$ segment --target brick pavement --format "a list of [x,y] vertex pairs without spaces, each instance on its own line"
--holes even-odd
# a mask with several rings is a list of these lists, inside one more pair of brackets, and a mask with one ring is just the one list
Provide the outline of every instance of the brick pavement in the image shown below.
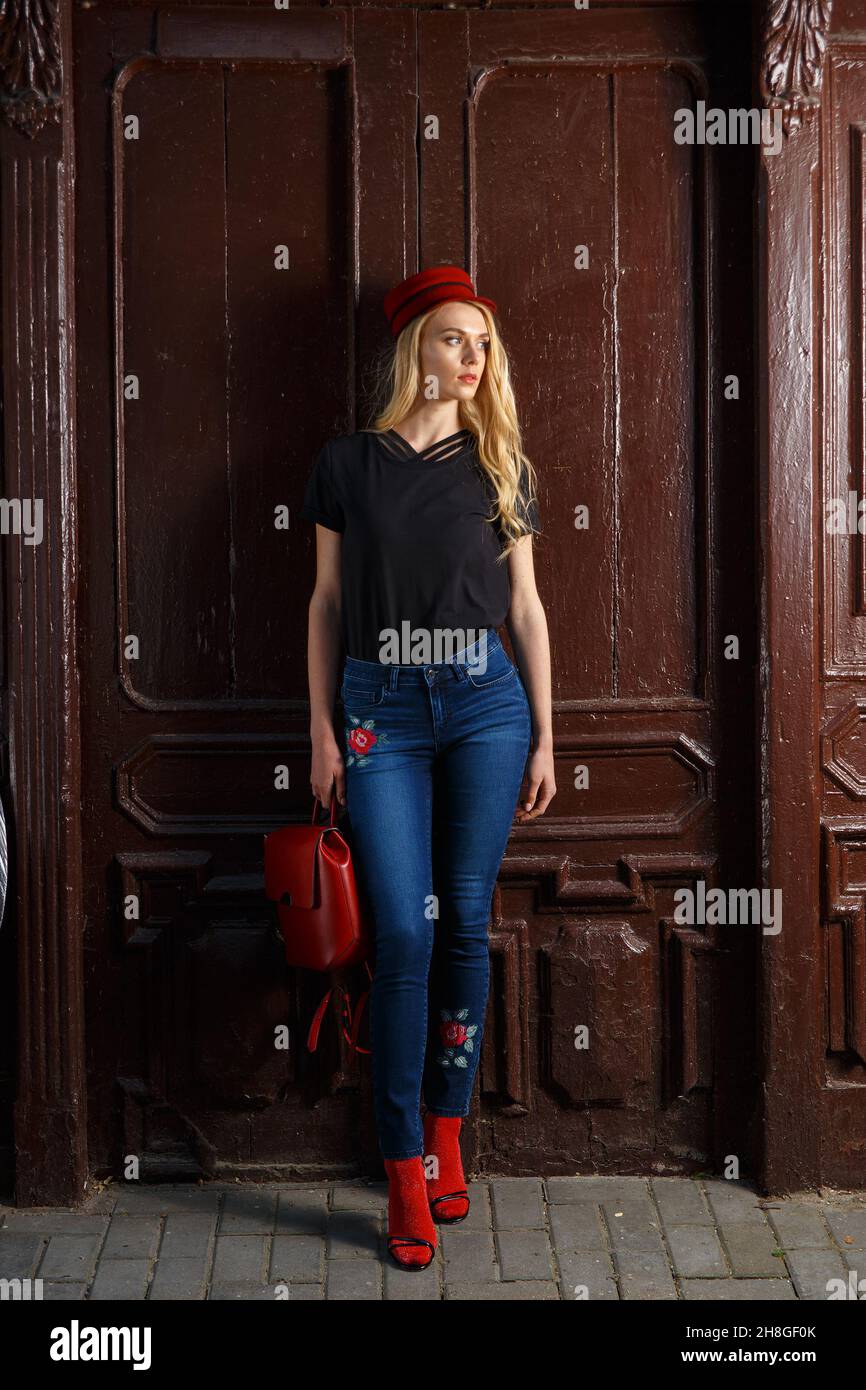
[[599,1300],[825,1300],[829,1279],[866,1279],[866,1192],[825,1191],[784,1198],[761,1198],[748,1183],[708,1178],[585,1177],[491,1178],[470,1182],[471,1212],[464,1224],[439,1230],[440,1240],[433,1266],[421,1273],[404,1273],[385,1258],[386,1186],[362,1182],[249,1186],[225,1183],[181,1185],[106,1184],[77,1210],[0,1208],[0,1279],[40,1279],[45,1300],[237,1300],[286,1298],[294,1300],[584,1299]]

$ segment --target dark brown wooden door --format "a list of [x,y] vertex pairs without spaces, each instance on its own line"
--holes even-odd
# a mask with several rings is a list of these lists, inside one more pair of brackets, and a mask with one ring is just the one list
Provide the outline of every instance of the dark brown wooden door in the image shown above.
[[[678,887],[753,884],[754,634],[749,233],[753,152],[677,146],[673,112],[701,97],[748,105],[748,7],[719,36],[698,4],[572,10],[148,9],[131,3],[76,14],[78,360],[90,1146],[94,1170],[120,1172],[128,1154],[140,1157],[142,1174],[229,1173],[249,1178],[349,1171],[375,1162],[367,1059],[354,1060],[331,1029],[313,1058],[302,1043],[322,983],[286,973],[261,890],[261,833],[309,810],[305,617],[314,571],[313,535],[295,516],[315,450],[330,433],[364,426],[368,367],[384,343],[380,296],[400,275],[436,261],[461,261],[499,303],[529,449],[539,471],[545,534],[535,554],[552,640],[559,796],[542,822],[514,831],[494,902],[492,994],[471,1134],[477,1163],[500,1172],[691,1169],[732,1152],[748,1167],[756,936],[748,930],[678,926],[672,909]],[[739,379],[739,398],[726,400],[726,377]]]

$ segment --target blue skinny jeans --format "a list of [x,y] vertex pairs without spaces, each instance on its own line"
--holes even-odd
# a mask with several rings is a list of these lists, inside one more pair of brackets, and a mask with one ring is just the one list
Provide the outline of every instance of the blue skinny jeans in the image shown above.
[[460,651],[452,661],[428,666],[369,662],[346,657],[340,691],[348,816],[356,875],[372,910],[375,954],[369,1006],[374,1103],[378,1138],[383,1159],[400,1159],[424,1154],[420,1104],[439,1116],[466,1116],[478,1065],[489,986],[488,925],[493,892],[515,813],[531,740],[531,708],[520,676],[493,630],[486,631],[486,670],[478,663],[479,643]]

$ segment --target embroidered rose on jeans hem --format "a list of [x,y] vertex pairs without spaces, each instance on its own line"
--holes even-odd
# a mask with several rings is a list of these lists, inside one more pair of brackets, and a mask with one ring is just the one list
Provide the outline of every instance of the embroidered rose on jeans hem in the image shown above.
[[466,1025],[462,1020],[468,1019],[469,1009],[464,1009],[452,1012],[445,1010],[440,1011],[439,1035],[444,1049],[437,1058],[441,1065],[463,1068],[469,1066],[466,1054],[474,1052],[475,1043],[474,1038],[477,1031],[477,1025]]
[[375,734],[373,730],[375,726],[375,719],[369,719],[362,722],[349,713],[353,728],[346,727],[347,756],[346,766],[354,764],[360,767],[368,765],[370,755],[376,746],[387,742],[388,738],[386,733]]

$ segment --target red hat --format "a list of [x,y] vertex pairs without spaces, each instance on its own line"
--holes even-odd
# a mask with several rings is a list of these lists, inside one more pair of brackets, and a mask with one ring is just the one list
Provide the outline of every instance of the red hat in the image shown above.
[[386,294],[383,303],[384,311],[393,336],[397,338],[404,327],[412,320],[438,303],[458,300],[473,301],[483,304],[495,313],[497,305],[494,301],[476,293],[471,278],[463,269],[452,265],[440,265],[420,272],[407,278]]

